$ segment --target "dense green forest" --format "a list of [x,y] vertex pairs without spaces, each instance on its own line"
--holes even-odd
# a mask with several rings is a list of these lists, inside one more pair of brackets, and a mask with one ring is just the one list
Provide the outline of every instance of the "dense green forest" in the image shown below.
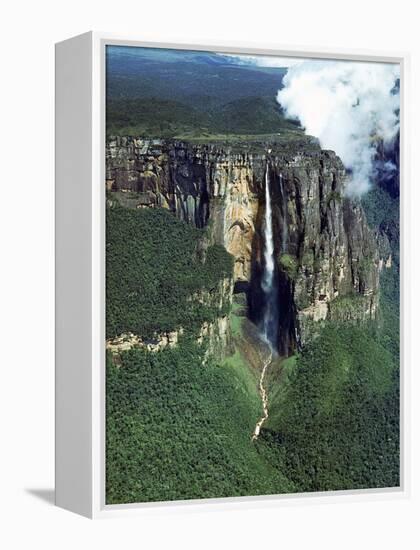
[[107,208],[106,239],[106,298],[107,302],[106,333],[108,338],[124,333],[131,332],[146,337],[188,326],[192,330],[221,313],[210,300],[206,305],[191,297],[204,291],[217,296],[218,282],[232,273],[232,257],[218,244],[201,251],[200,244],[205,232],[177,219],[165,209],[128,209],[117,205]]
[[[377,184],[361,200],[368,222],[377,235],[382,259],[392,254],[392,265],[381,270],[379,319],[358,324],[325,322],[303,348],[290,358],[275,357],[267,373],[269,415],[256,442],[250,438],[263,410],[258,387],[261,366],[254,363],[249,339],[246,298],[237,296],[233,306],[220,293],[220,283],[232,275],[232,258],[222,246],[210,246],[206,230],[184,223],[162,208],[129,209],[128,195],[114,193],[106,212],[106,337],[110,339],[132,331],[144,341],[183,327],[177,346],[152,353],[141,347],[107,354],[106,379],[106,498],[108,504],[136,502],[398,486],[399,482],[399,199]],[[143,48],[108,47],[106,95],[107,134],[114,135],[205,140],[265,154],[269,144],[300,143],[305,152],[319,146],[298,124],[285,118],[275,98],[286,72],[285,68],[248,66],[237,59],[212,53]],[[204,322],[209,322],[229,314],[231,334],[224,358],[209,356],[205,339],[200,345],[197,336]],[[292,282],[298,268],[289,254],[279,256],[279,265]]]
[[385,190],[376,185],[362,198],[369,225],[387,235],[392,253],[392,267],[382,270],[381,279],[380,312],[378,322],[365,323],[361,326],[328,323],[319,334],[294,360],[291,368],[286,368],[279,388],[271,388],[271,410],[264,434],[265,443],[278,455],[275,461],[283,461],[283,473],[294,482],[297,491],[310,491],[399,486],[399,200],[390,196]]
[[278,466],[269,463],[250,439],[259,412],[256,390],[250,394],[243,376],[227,365],[202,365],[202,350],[194,343],[184,339],[179,347],[154,353],[134,349],[122,355],[122,364],[119,368],[108,357],[107,370],[107,502],[112,503],[218,497],[293,492],[293,483],[287,480]]
[[247,135],[274,134],[289,130],[296,131],[298,125],[283,117],[274,98],[266,97],[249,97],[233,101],[221,106],[217,105],[207,105],[200,107],[194,107],[182,102],[170,99],[166,100],[154,97],[146,98],[122,99],[108,99],[107,108],[107,131],[109,135],[158,136],[162,138],[207,135],[216,135],[243,134]]
[[[383,334],[375,328],[340,326],[330,324],[323,329],[317,339],[309,346],[305,348],[297,359],[294,370],[283,383],[282,391],[271,407],[272,412],[264,432],[265,442],[276,452],[280,447],[284,474],[294,482],[298,491],[310,491],[350,489],[376,487],[391,487],[399,484],[399,388],[398,365],[390,350],[383,345]],[[394,339],[396,344],[398,337],[397,333]]]
[[232,258],[222,247],[214,246],[201,251],[200,244],[206,233],[180,221],[164,209],[146,209],[132,210],[118,206],[107,208],[107,336],[113,337],[127,330],[144,336],[181,327],[186,329],[179,346],[156,353],[135,349],[120,353],[118,363],[109,352],[107,363],[106,402],[107,412],[107,503],[228,496],[293,491],[293,486],[278,469],[265,460],[256,446],[251,443],[250,437],[262,405],[255,385],[250,384],[246,366],[235,367],[236,356],[220,365],[213,361],[203,366],[204,347],[197,345],[194,336],[199,324],[227,312],[219,303],[213,307],[190,299],[198,291],[214,292],[219,281],[232,272]]
[[[380,321],[359,326],[327,324],[316,338],[297,355],[281,363],[279,379],[270,379],[270,416],[257,443],[251,442],[250,435],[262,410],[254,375],[238,349],[223,362],[210,361],[203,366],[204,347],[198,345],[193,335],[199,323],[216,315],[217,310],[190,301],[187,297],[200,289],[214,290],[219,280],[232,271],[231,257],[221,247],[209,248],[204,256],[200,244],[205,233],[179,221],[166,211],[158,209],[131,210],[117,206],[107,209],[107,332],[110,337],[129,330],[144,335],[183,326],[189,328],[177,347],[154,353],[139,349],[121,352],[117,363],[108,353],[106,395],[107,417],[107,503],[215,497],[392,486],[399,485],[399,378],[398,261],[382,273]],[[371,216],[384,191],[377,189],[365,198],[370,223],[389,233],[393,256],[398,257],[397,199],[390,199],[379,218]],[[231,311],[234,340],[241,337],[241,320]]]
[[275,99],[286,69],[241,65],[232,58],[206,52],[181,52],[166,50],[137,49],[135,56],[125,47],[111,47],[107,54],[107,132],[112,135],[155,136],[162,137],[243,134],[274,134],[287,130],[297,130],[298,124],[285,118]]

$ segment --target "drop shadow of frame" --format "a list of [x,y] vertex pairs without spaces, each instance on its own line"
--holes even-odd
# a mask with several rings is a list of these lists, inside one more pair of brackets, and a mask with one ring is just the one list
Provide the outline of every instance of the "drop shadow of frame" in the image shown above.
[[55,489],[51,488],[25,488],[25,492],[45,502],[50,505],[54,505],[55,503]]

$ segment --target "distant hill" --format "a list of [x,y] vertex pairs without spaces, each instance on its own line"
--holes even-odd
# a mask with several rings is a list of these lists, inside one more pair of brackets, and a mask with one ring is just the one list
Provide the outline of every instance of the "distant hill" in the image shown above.
[[282,81],[287,69],[260,67],[238,63],[234,58],[207,52],[125,47],[107,47],[107,130],[111,134],[172,136],[188,133],[198,134],[203,133],[249,134],[276,133],[288,128],[296,129],[298,124],[285,120],[275,99],[277,92],[282,86]]

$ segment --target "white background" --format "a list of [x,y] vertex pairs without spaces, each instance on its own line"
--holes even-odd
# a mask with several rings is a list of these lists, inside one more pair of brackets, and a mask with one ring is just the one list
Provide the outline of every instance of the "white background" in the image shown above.
[[92,522],[51,506],[53,482],[53,322],[54,259],[53,254],[53,174],[54,42],[90,30],[109,31],[148,40],[203,42],[211,40],[274,43],[283,46],[356,48],[411,52],[412,56],[411,149],[413,155],[410,206],[412,214],[410,263],[413,281],[410,298],[413,314],[413,341],[419,331],[414,318],[419,294],[415,287],[418,262],[418,187],[415,157],[419,154],[419,117],[420,75],[419,18],[415,15],[414,1],[302,0],[275,1],[179,0],[140,1],[114,0],[28,1],[5,2],[1,9],[0,118],[1,191],[0,206],[1,267],[0,272],[1,311],[0,456],[0,544],[2,548],[65,549],[142,547],[147,548],[274,548],[355,549],[419,549],[419,476],[418,403],[415,398],[419,388],[416,355],[412,353],[412,424],[414,437],[412,442],[413,484],[411,499],[398,501],[356,502],[286,505],[256,509],[249,507],[237,510],[190,513],[177,509],[131,518]]

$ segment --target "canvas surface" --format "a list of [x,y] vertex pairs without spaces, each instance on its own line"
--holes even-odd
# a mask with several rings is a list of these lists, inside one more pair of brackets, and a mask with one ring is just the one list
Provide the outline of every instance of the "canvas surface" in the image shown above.
[[225,55],[206,52],[107,46],[106,67],[106,502],[110,504],[399,486],[399,65],[342,61]]

